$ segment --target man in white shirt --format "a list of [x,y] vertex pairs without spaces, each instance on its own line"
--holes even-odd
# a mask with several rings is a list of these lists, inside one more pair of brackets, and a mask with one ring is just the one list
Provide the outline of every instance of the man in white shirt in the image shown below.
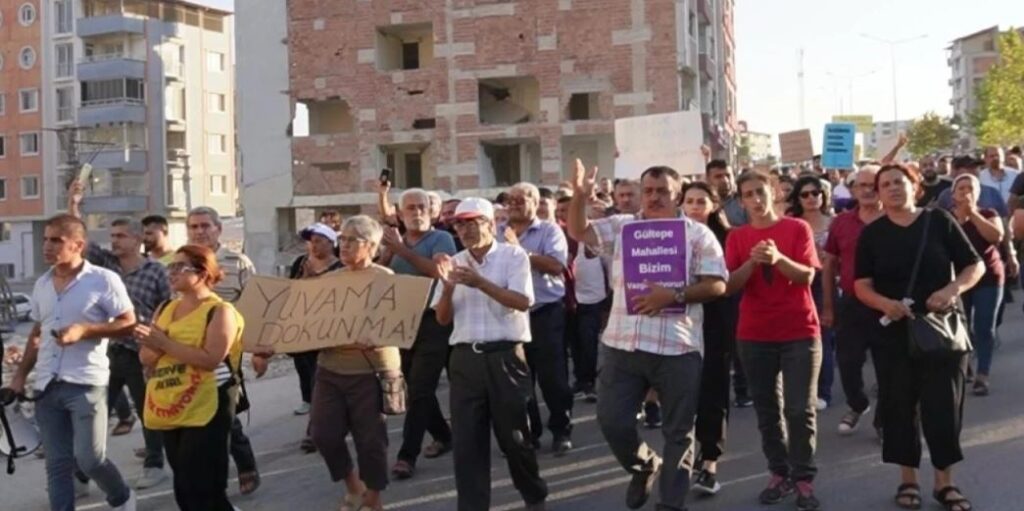
[[1004,160],[1004,154],[1002,148],[997,146],[988,146],[985,148],[984,159],[986,166],[979,174],[979,180],[983,186],[989,186],[997,189],[1005,202],[1009,201],[1014,182],[1020,172],[1003,164]]
[[131,301],[122,280],[116,273],[88,263],[83,256],[86,245],[86,228],[80,219],[64,214],[49,219],[44,227],[43,256],[51,268],[34,283],[31,318],[35,323],[28,340],[23,360],[9,386],[16,394],[23,394],[28,374],[36,368],[35,390],[42,395],[36,406],[36,415],[46,455],[47,484],[51,511],[75,511],[73,473],[76,465],[105,492],[108,505],[118,510],[135,510],[136,496],[126,484],[117,468],[106,456],[107,422],[107,387],[110,377],[108,350],[108,338],[129,336],[136,319]]
[[520,491],[528,511],[543,511],[548,493],[547,485],[540,476],[527,418],[527,405],[532,393],[532,376],[526,361],[524,344],[531,341],[529,310],[534,301],[530,260],[525,250],[516,245],[496,242],[493,205],[485,199],[469,198],[460,203],[454,215],[454,226],[466,249],[452,257],[442,253],[435,256],[443,285],[434,296],[432,305],[440,325],[455,324],[449,341],[453,347],[448,369],[451,384],[450,409],[453,434],[453,452],[459,511],[475,511],[490,508],[490,433],[492,426],[499,445],[506,456],[514,486]]

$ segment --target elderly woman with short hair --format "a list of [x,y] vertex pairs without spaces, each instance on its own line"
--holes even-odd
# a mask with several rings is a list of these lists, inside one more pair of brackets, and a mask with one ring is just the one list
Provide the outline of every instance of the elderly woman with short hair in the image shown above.
[[[387,431],[383,412],[383,397],[377,373],[394,376],[400,373],[399,348],[346,345],[322,350],[318,359],[311,414],[312,438],[328,467],[333,481],[345,481],[347,492],[342,511],[374,511],[383,509],[380,493],[387,487]],[[369,273],[392,274],[391,269],[372,263],[383,236],[382,226],[369,216],[359,215],[348,218],[343,224],[339,242],[341,259],[345,266],[339,273]],[[346,437],[351,431],[356,449],[359,469],[357,473],[346,444]]]

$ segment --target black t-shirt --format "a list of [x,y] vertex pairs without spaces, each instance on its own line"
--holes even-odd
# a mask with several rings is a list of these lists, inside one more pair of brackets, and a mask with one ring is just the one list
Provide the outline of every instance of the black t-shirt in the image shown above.
[[905,296],[923,233],[925,215],[931,215],[928,238],[915,285],[910,297],[914,300],[912,310],[925,313],[927,299],[931,294],[949,284],[953,279],[951,268],[958,273],[966,267],[981,260],[962,229],[947,211],[939,209],[925,209],[912,224],[906,227],[899,226],[885,216],[865,227],[858,242],[855,266],[856,279],[872,278],[875,291],[889,299],[900,300]]
[[950,188],[952,184],[949,180],[941,178],[934,184],[922,183],[923,193],[922,197],[917,202],[918,207],[926,207],[932,205],[937,201],[940,194],[945,190]]
[[1016,196],[1024,196],[1024,173],[1020,173],[1022,174],[1017,175],[1011,185],[1010,194]]

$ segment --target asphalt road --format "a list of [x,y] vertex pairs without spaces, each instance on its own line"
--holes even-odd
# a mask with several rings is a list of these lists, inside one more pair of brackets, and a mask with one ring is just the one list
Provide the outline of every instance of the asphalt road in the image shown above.
[[[957,481],[979,511],[1010,511],[1024,509],[1024,403],[1017,392],[1024,387],[1024,344],[1019,333],[1024,329],[1024,318],[1015,305],[1001,331],[1004,341],[996,354],[991,396],[967,399],[963,439],[967,459],[955,468]],[[231,483],[231,501],[243,511],[324,511],[337,509],[344,492],[343,484],[332,484],[318,454],[304,455],[297,448],[307,420],[291,413],[299,398],[297,382],[287,367],[279,368],[274,377],[249,384],[253,407],[246,429],[256,449],[264,484],[254,495],[239,497],[235,479]],[[897,509],[891,500],[898,482],[896,468],[881,464],[879,447],[871,427],[863,427],[852,437],[839,437],[835,430],[844,408],[837,378],[835,389],[837,404],[819,415],[817,492],[825,510]],[[551,435],[544,435],[545,449],[539,457],[543,475],[550,486],[549,510],[625,510],[624,495],[628,477],[611,456],[596,425],[594,405],[576,401],[574,449],[567,457],[555,459],[548,450]],[[761,509],[755,498],[767,478],[752,409],[734,409],[726,455],[719,466],[719,479],[725,486],[716,498],[691,500],[691,511],[743,511]],[[434,460],[421,460],[414,480],[393,482],[384,495],[388,510],[445,511],[456,509],[451,455]],[[33,458],[19,461],[16,475],[0,474],[0,510],[34,511],[46,509],[44,461]],[[492,510],[511,510],[523,507],[496,447],[492,444]],[[143,445],[138,429],[128,436],[109,439],[109,454],[129,479],[135,479],[142,463],[131,455],[132,449]],[[141,492],[138,510],[176,510],[169,481],[159,487]],[[108,509],[94,486],[92,496],[80,501],[78,510]],[[400,444],[401,418],[390,418],[389,424],[392,457]],[[931,468],[924,470],[921,480],[926,493],[931,492]],[[642,433],[655,446],[662,445],[657,430]],[[929,498],[922,509],[942,509]],[[794,509],[792,500],[774,508]],[[447,402],[447,385],[442,383],[441,397]],[[655,498],[644,509],[653,509]]]

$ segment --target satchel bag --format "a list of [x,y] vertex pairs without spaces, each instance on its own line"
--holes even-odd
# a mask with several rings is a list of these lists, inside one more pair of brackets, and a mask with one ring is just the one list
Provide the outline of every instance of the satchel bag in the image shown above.
[[[940,312],[927,311],[926,313],[916,314],[906,322],[908,334],[908,350],[912,358],[954,356],[973,351],[962,302],[958,298],[955,305],[950,311]],[[924,232],[920,243],[906,294],[907,297],[911,296],[918,276],[925,246],[928,240],[932,210],[925,209]]]
[[394,374],[378,370],[368,356],[363,352],[362,354],[369,364],[374,370],[382,391],[382,412],[386,415],[401,415],[406,413],[407,384],[401,372]]

